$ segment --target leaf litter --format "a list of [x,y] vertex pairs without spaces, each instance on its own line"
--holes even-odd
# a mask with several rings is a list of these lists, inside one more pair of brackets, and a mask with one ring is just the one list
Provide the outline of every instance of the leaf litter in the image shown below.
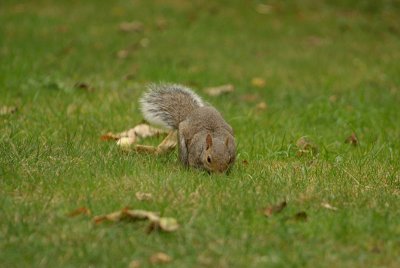
[[172,258],[168,255],[166,253],[160,252],[158,252],[150,256],[149,260],[151,264],[164,264],[168,263],[172,261]]
[[135,221],[143,221],[145,220],[149,222],[147,230],[148,234],[149,233],[155,230],[160,230],[166,232],[174,232],[179,228],[179,224],[175,218],[167,217],[160,217],[158,212],[154,212],[143,210],[131,210],[127,208],[122,209],[122,210],[103,215],[93,217],[93,223],[98,224],[105,222]]
[[307,213],[304,211],[299,211],[301,212],[297,212],[292,218],[293,220],[300,221],[307,221],[308,217]]
[[0,116],[12,114],[17,112],[18,110],[18,108],[14,106],[1,106],[0,109]]
[[330,210],[337,211],[338,209],[339,208],[335,207],[328,203],[324,202],[320,204],[322,205],[321,206],[325,208]]
[[346,137],[345,143],[355,146],[357,146],[359,142],[357,137],[355,133],[353,132],[347,139]]
[[204,91],[207,94],[214,97],[233,92],[235,88],[234,87],[232,84],[225,84],[227,85],[223,85],[214,87],[205,88]]
[[252,86],[259,88],[261,88],[265,87],[266,83],[265,79],[259,77],[256,77],[252,78],[251,82]]
[[263,209],[263,215],[267,217],[271,217],[271,216],[279,213],[287,206],[287,202],[286,201],[282,201],[282,202],[267,207]]
[[120,31],[123,32],[127,33],[134,32],[142,32],[144,28],[143,23],[139,21],[134,21],[130,22],[124,22],[120,23],[119,28]]
[[78,208],[72,211],[67,214],[68,217],[75,217],[81,215],[85,215],[89,216],[91,215],[91,211],[87,208],[85,207],[81,207],[79,208]]
[[297,154],[299,156],[301,156],[305,154],[310,154],[310,153],[314,155],[318,153],[318,147],[309,137],[305,136],[303,136],[297,140],[296,145],[297,146],[299,150]]
[[137,192],[136,192],[135,196],[137,200],[142,201],[149,201],[153,199],[153,197],[151,193]]
[[[121,146],[128,145],[135,143],[138,139],[143,138],[155,136],[167,133],[166,131],[153,127],[152,127],[147,124],[140,124],[130,129],[119,133],[115,133],[109,132],[101,136],[101,140],[105,141],[112,140],[116,140],[117,144]],[[120,140],[124,138],[126,139],[121,141]],[[118,144],[119,140],[121,144]]]
[[84,82],[77,82],[74,86],[74,88],[89,92],[93,92],[95,91],[94,87],[93,87],[88,84]]

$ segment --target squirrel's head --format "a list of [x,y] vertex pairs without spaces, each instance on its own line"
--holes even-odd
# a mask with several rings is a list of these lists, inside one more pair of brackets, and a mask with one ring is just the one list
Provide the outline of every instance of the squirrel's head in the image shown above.
[[206,144],[206,148],[202,155],[202,159],[203,167],[208,171],[213,172],[217,172],[222,173],[227,171],[233,164],[235,160],[236,152],[236,148],[234,138],[229,136],[222,138],[224,139],[218,138],[214,138],[209,134],[207,134],[205,142]]

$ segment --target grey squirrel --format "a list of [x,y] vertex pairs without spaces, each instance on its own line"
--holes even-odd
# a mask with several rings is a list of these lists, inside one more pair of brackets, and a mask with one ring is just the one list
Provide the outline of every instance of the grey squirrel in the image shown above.
[[234,163],[236,156],[236,146],[232,128],[215,108],[203,102],[201,98],[190,89],[181,85],[173,84],[152,84],[148,86],[148,91],[144,94],[140,100],[141,110],[144,117],[150,123],[170,129],[174,129],[178,131],[178,136],[179,158],[183,165],[202,169],[212,172],[225,172],[230,169]]

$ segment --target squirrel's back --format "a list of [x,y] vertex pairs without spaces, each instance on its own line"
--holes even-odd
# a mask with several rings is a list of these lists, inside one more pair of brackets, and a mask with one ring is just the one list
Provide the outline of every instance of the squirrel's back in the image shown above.
[[178,129],[179,123],[186,119],[189,114],[194,110],[205,105],[201,98],[188,88],[180,85],[172,84],[152,84],[148,86],[148,90],[140,100],[141,110],[145,119],[151,123],[169,128]]

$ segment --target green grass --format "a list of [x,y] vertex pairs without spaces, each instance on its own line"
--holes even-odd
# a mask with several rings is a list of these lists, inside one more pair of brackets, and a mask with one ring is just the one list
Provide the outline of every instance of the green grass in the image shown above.
[[[160,250],[174,259],[167,267],[396,267],[400,264],[400,37],[400,5],[398,1],[287,1],[268,1],[272,8],[269,14],[256,13],[257,1],[131,1],[19,1],[2,0],[0,11],[0,105],[18,106],[18,113],[0,116],[0,267],[127,267],[132,260],[141,261],[141,267],[150,266],[149,257]],[[161,157],[122,153],[114,144],[100,141],[99,136],[109,131],[119,132],[142,121],[137,101],[146,83],[155,81],[177,82],[191,86],[221,111],[234,129],[238,145],[237,163],[229,176],[210,175],[194,170],[184,170],[177,161],[176,153]],[[178,220],[182,227],[175,233],[145,233],[145,223],[120,223],[95,226],[86,215],[70,218],[65,215],[78,207],[88,207],[95,216],[126,207],[156,211]],[[206,97],[200,89],[227,83],[235,84],[236,92],[217,98]],[[297,156],[296,140],[307,135],[318,145],[319,154]],[[145,29],[139,33],[121,33],[118,28],[119,23],[134,20],[142,21]],[[270,218],[263,216],[260,209],[286,199],[288,204],[286,209]],[[154,201],[137,201],[135,192],[152,192]],[[343,142],[353,131],[358,135],[360,145],[352,146]],[[266,86],[260,90],[250,84],[253,77],[265,78]],[[94,92],[73,88],[76,82],[85,82],[94,88]],[[293,220],[293,215],[304,210],[309,217],[305,222]],[[122,49],[130,49],[128,57],[122,60],[115,55]],[[169,22],[164,31],[157,28],[159,17]],[[263,100],[269,105],[265,111],[256,110],[256,104]],[[243,101],[243,95],[257,95],[256,101]],[[324,202],[339,208],[334,212],[321,206]]]

